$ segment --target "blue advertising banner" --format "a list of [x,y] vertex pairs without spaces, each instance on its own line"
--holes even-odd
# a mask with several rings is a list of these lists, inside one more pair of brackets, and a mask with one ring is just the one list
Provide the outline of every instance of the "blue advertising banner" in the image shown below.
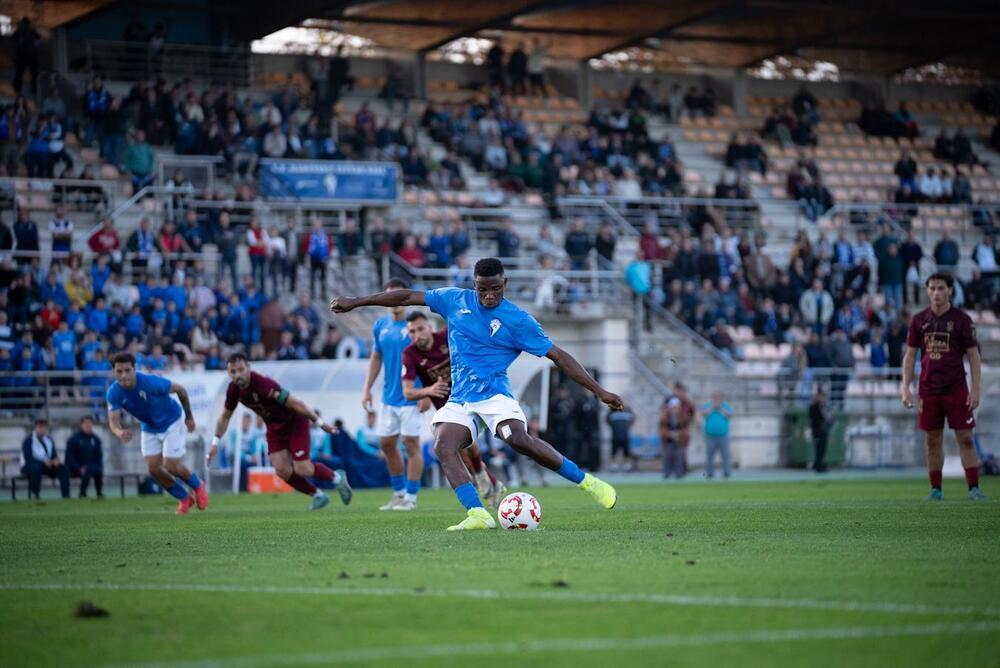
[[316,199],[379,203],[393,203],[397,200],[399,171],[397,163],[369,162],[266,159],[261,161],[260,172],[261,193],[264,198],[281,199]]

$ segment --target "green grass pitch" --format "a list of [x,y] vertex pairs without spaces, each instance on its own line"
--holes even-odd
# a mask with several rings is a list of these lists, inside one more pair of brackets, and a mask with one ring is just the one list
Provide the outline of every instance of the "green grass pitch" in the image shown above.
[[[349,509],[334,501],[326,511],[308,513],[304,496],[214,497],[209,511],[178,519],[168,498],[0,504],[0,666],[303,666],[307,665],[506,666],[997,666],[1000,657],[1000,485],[987,478],[982,489],[995,500],[970,503],[960,481],[946,481],[944,503],[925,502],[926,484],[918,480],[773,482],[621,486],[618,508],[605,512],[578,490],[568,487],[533,488],[543,507],[543,531],[445,533],[463,514],[449,491],[424,491],[417,513],[378,512],[385,490],[360,492]],[[73,612],[83,600],[109,611],[108,618],[79,618]]]

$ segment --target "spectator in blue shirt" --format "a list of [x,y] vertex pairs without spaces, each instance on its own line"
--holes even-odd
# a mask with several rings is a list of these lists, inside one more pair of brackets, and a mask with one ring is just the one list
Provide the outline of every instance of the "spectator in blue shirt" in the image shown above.
[[714,477],[714,461],[716,452],[721,454],[724,478],[729,478],[731,474],[730,420],[734,412],[733,408],[728,402],[724,402],[722,392],[714,391],[712,397],[712,401],[705,404],[702,411],[705,415],[704,426],[704,431],[706,442],[706,476],[710,479]]
[[428,241],[428,247],[431,257],[431,265],[438,268],[448,268],[451,264],[451,253],[452,239],[445,231],[443,224],[437,222]]
[[76,350],[77,338],[75,333],[69,329],[68,323],[65,320],[60,323],[58,330],[52,335],[52,345],[54,353],[54,366],[55,370],[64,371],[76,370]]
[[89,329],[102,335],[106,335],[109,331],[110,319],[110,313],[106,306],[104,296],[100,296],[95,299],[93,306],[87,311],[86,320],[86,324]]
[[140,355],[137,361],[137,366],[141,367],[144,371],[154,373],[160,371],[164,371],[168,368],[169,361],[167,357],[164,353],[161,345],[153,345],[150,354]]
[[160,297],[155,297],[153,300],[153,305],[150,311],[148,320],[151,325],[154,325],[158,323],[165,323],[167,318],[167,313],[164,301],[164,299]]
[[94,263],[91,270],[93,293],[96,295],[102,294],[105,285],[111,274],[111,269],[109,265],[109,256],[105,255],[100,255]]
[[125,332],[129,340],[138,340],[144,335],[146,323],[143,317],[141,308],[139,304],[135,304],[128,315],[125,320]]
[[64,310],[68,309],[69,305],[69,300],[68,295],[62,283],[59,281],[55,271],[50,271],[46,278],[46,282],[41,286],[40,295],[40,301],[44,302],[50,300],[54,301],[58,305]]
[[163,322],[165,334],[176,340],[179,329],[180,321],[180,314],[177,308],[176,302],[168,301],[166,304],[166,312]]
[[872,327],[869,338],[870,358],[870,363],[873,368],[877,370],[882,370],[887,366],[888,360],[887,349],[881,327],[876,325]]
[[86,369],[86,363],[95,357],[96,351],[103,351],[103,345],[98,341],[96,332],[92,329],[87,329],[84,335],[84,340],[80,347],[80,351],[82,363],[81,366]]
[[187,304],[188,295],[181,273],[175,274],[171,283],[165,288],[163,297],[166,302],[171,302],[175,303],[178,311],[183,311]]
[[102,414],[106,393],[109,383],[109,372],[112,367],[105,357],[104,350],[98,346],[83,364],[83,370],[89,373],[84,375],[83,385],[89,388],[89,398],[91,402],[91,411],[95,414]]

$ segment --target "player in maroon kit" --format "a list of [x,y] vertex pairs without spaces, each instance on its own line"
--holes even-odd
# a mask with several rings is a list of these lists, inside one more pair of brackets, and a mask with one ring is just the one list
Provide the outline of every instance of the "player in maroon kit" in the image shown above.
[[[956,436],[971,500],[986,499],[979,488],[978,458],[973,443],[974,413],[980,402],[981,361],[974,324],[967,313],[951,305],[954,281],[950,274],[936,273],[927,279],[926,284],[930,307],[914,315],[910,323],[906,351],[903,363],[902,402],[909,409],[913,404],[911,388],[917,350],[922,349],[919,389],[918,425],[926,434],[929,473],[931,488],[929,500],[942,500],[943,434],[945,418]],[[971,389],[967,388],[964,359],[968,356],[971,374]]]
[[[451,390],[451,371],[447,328],[434,333],[425,314],[415,311],[406,316],[407,328],[412,343],[403,350],[402,357],[403,374],[402,379],[403,392],[406,400],[415,401],[428,398],[438,410],[447,403]],[[507,488],[484,466],[476,435],[473,434],[472,446],[460,451],[480,494],[494,509],[504,497]],[[417,388],[414,383],[419,378],[423,387]]]
[[326,423],[307,405],[292,395],[271,378],[251,371],[247,355],[235,352],[227,361],[227,372],[231,380],[227,390],[224,408],[218,420],[214,437],[206,460],[210,462],[238,404],[242,403],[262,418],[267,426],[266,436],[269,459],[277,474],[297,491],[312,497],[311,511],[321,509],[329,503],[329,498],[307,479],[311,477],[332,482],[345,505],[351,503],[352,491],[343,470],[334,471],[323,464],[310,461],[310,424],[314,423],[329,434],[336,433],[334,428]]

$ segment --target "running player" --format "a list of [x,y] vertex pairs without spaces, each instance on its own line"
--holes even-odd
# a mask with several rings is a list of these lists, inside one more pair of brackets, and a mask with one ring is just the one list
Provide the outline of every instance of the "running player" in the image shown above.
[[238,352],[230,356],[227,363],[227,373],[231,381],[227,389],[225,404],[218,420],[206,461],[209,465],[216,452],[221,439],[238,404],[242,403],[265,421],[269,459],[277,474],[296,490],[312,498],[311,510],[318,510],[330,503],[327,495],[307,479],[311,477],[333,483],[345,506],[351,502],[352,492],[344,470],[333,471],[322,463],[310,461],[310,424],[314,423],[328,433],[335,433],[334,428],[326,423],[309,407],[269,377],[252,371],[248,358],[244,353]]
[[[969,490],[968,497],[973,500],[982,500],[986,498],[979,489],[979,467],[973,439],[975,424],[974,413],[980,402],[981,360],[974,324],[967,313],[951,305],[954,279],[950,274],[936,273],[927,278],[926,286],[930,307],[914,315],[910,323],[903,365],[902,402],[908,409],[913,405],[911,387],[917,350],[922,350],[919,386],[918,427],[925,432],[931,490],[928,500],[942,500],[943,431],[946,418],[958,441],[961,460]],[[967,387],[964,357],[968,357],[971,373],[971,390]]]
[[[209,500],[206,485],[181,461],[186,452],[186,432],[194,432],[195,425],[187,392],[184,387],[159,376],[136,372],[134,356],[123,351],[112,358],[112,370],[115,379],[106,392],[109,428],[114,435],[127,444],[132,440],[133,432],[121,426],[121,414],[124,409],[141,424],[140,448],[149,472],[169,494],[178,499],[177,515],[185,515],[195,503],[200,510],[206,510]],[[195,494],[189,494],[179,480],[184,482]],[[170,397],[175,393],[180,403]]]
[[496,521],[484,507],[458,452],[473,442],[473,436],[481,423],[516,450],[581,487],[605,508],[613,508],[617,500],[616,491],[611,485],[579,469],[576,463],[562,455],[546,442],[527,433],[524,413],[512,396],[507,369],[522,351],[549,358],[567,375],[595,394],[600,400],[616,411],[624,406],[622,398],[604,389],[569,353],[554,345],[531,315],[503,298],[507,284],[502,263],[496,257],[477,261],[474,270],[474,289],[444,288],[424,292],[399,289],[358,298],[337,297],[329,305],[333,312],[340,313],[364,306],[400,307],[424,305],[447,320],[453,385],[450,399],[434,416],[434,424],[439,425],[436,436],[435,451],[458,499],[467,510],[467,518],[448,530],[493,529]]
[[[402,380],[404,396],[409,400],[429,399],[437,410],[446,404],[451,391],[451,371],[447,327],[434,333],[425,314],[415,310],[406,317],[407,329],[412,343],[404,349],[402,358],[403,372]],[[498,481],[483,463],[478,440],[478,434],[474,434],[472,445],[460,451],[461,456],[472,474],[479,494],[487,499],[490,506],[495,509],[504,496],[506,489],[502,482]],[[419,377],[422,387],[416,387],[415,382]]]
[[[421,409],[416,401],[407,400],[402,391],[402,352],[410,343],[405,321],[405,310],[401,305],[391,308],[391,315],[377,320],[373,328],[374,351],[371,356],[363,390],[362,405],[367,412],[373,412],[371,389],[380,372],[384,371],[383,392],[377,427],[377,432],[390,476],[393,495],[379,510],[415,511],[423,468],[423,460],[419,439],[422,426]],[[404,289],[408,286],[401,279],[391,279],[383,286],[386,293]],[[404,474],[404,462],[398,446],[400,435],[406,452],[406,465]],[[430,406],[425,402],[424,409]]]

